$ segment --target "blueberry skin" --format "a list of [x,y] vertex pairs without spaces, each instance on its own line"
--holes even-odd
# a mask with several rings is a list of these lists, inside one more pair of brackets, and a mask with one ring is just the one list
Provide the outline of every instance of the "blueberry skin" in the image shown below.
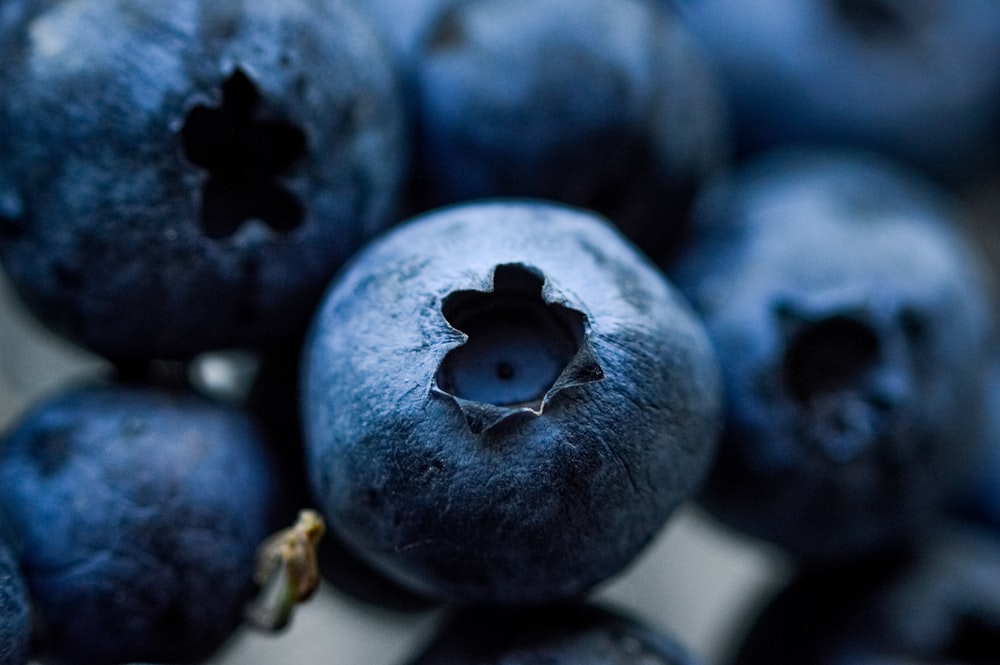
[[[698,484],[715,451],[720,417],[718,368],[703,329],[679,294],[607,221],[587,212],[541,201],[492,201],[459,205],[412,219],[363,250],[336,279],[313,323],[303,361],[303,420],[312,487],[333,531],[348,546],[392,579],[432,599],[511,604],[537,603],[578,596],[625,567]],[[556,372],[536,381],[535,369],[554,365],[539,347],[560,341],[540,320],[557,316],[576,352],[555,363]],[[529,320],[536,339],[521,328],[502,336],[519,320]],[[497,367],[482,369],[476,360],[493,354]],[[473,326],[480,313],[489,326]],[[479,348],[471,360],[461,350]]]
[[111,384],[70,388],[38,405],[13,427],[0,446],[0,505],[9,509],[16,530],[24,539],[22,565],[40,627],[38,659],[48,663],[194,662],[213,654],[241,622],[243,609],[251,591],[256,548],[271,531],[279,493],[264,444],[254,424],[243,413],[193,395],[142,387]]
[[410,665],[579,665],[623,665],[639,663],[646,665],[698,665],[701,661],[670,634],[656,629],[614,608],[581,603],[568,603],[525,610],[507,610],[495,608],[463,608],[451,614],[426,649]]
[[1000,531],[1000,407],[1000,365],[995,357],[990,369],[987,398],[989,405],[986,410],[988,422],[985,438],[986,445],[970,479],[959,488],[950,506],[951,511],[956,517],[969,520]]
[[28,661],[31,632],[31,606],[26,586],[13,548],[0,538],[0,665],[25,665]]
[[408,163],[409,143],[398,76],[390,55],[366,16],[342,0],[292,0],[279,5],[261,0],[215,3],[186,0],[166,7],[154,0],[29,2],[9,2],[13,16],[2,23],[0,95],[0,260],[23,299],[45,323],[84,346],[116,360],[188,357],[203,350],[235,346],[264,346],[301,335],[325,285],[342,262],[378,230],[394,221]]
[[983,263],[959,232],[957,213],[945,196],[918,177],[870,154],[844,151],[787,151],[760,158],[708,193],[699,203],[697,236],[671,274],[703,318],[723,367],[727,414],[720,452],[701,499],[725,523],[776,544],[803,562],[817,564],[866,553],[910,536],[966,479],[982,445],[986,424],[986,363],[996,330]]
[[417,151],[414,188],[427,207],[492,196],[543,197],[594,210],[615,221],[645,252],[657,257],[672,250],[683,238],[689,203],[704,180],[729,163],[728,124],[720,84],[698,47],[674,17],[654,4],[637,0],[472,0],[454,3],[439,16],[416,57]]
[[996,533],[952,524],[944,526],[909,551],[843,568],[803,573],[766,604],[753,619],[731,664],[735,665],[761,665],[779,663],[815,665],[993,665],[1000,656],[1000,538]]
[[766,0],[750,3],[739,0],[669,0],[717,66],[728,93],[739,151],[744,155],[792,143],[845,144],[881,151],[950,184],[983,175],[988,167],[996,165],[996,147],[1000,142],[1000,5],[990,0]]

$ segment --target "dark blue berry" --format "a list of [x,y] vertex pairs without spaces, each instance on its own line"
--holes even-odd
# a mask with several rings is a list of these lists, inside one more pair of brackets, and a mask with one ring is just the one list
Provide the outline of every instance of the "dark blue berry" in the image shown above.
[[749,3],[738,0],[669,0],[712,58],[725,83],[735,123],[734,134],[743,155],[786,144],[852,145],[884,152],[951,184],[982,175],[997,162],[995,146],[1000,145],[1000,39],[1000,5],[990,0],[951,2],[947,0],[768,0]]
[[956,209],[926,182],[875,157],[859,153],[799,151],[762,158],[705,196],[700,203],[698,233],[673,275],[703,318],[723,366],[728,421],[717,463],[706,486],[703,500],[725,521],[810,561],[857,555],[909,536],[966,479],[984,437],[987,373],[983,370],[995,327],[983,262],[961,235]]
[[668,254],[683,238],[690,201],[705,179],[726,164],[729,146],[721,90],[696,45],[673,17],[655,4],[637,0],[474,0],[454,3],[441,13],[415,58],[418,135],[416,193],[430,206],[490,196],[539,196],[594,210],[610,218],[652,256]]
[[304,358],[303,408],[307,456],[313,487],[332,529],[346,545],[395,580],[428,597],[447,600],[529,603],[578,596],[627,565],[698,483],[714,452],[720,411],[715,359],[699,322],[665,278],[601,217],[546,202],[496,202],[469,203],[415,218],[363,250],[336,280],[313,323]]
[[241,412],[191,395],[135,386],[110,385],[72,388],[41,403],[17,422],[0,445],[0,505],[9,510],[16,533],[23,538],[22,568],[33,599],[39,632],[40,658],[55,663],[187,662],[204,658],[216,650],[241,622],[244,605],[252,588],[256,548],[273,528],[278,495],[270,461],[256,426]]
[[410,665],[585,665],[696,665],[701,661],[670,634],[656,629],[623,612],[604,606],[575,603],[520,610],[507,610],[495,608],[463,608],[452,613],[432,641]]
[[770,665],[781,662],[803,665],[993,665],[1000,661],[1000,539],[997,534],[949,525],[921,542],[912,550],[845,567],[804,573],[768,602],[751,623],[732,665]]
[[16,0],[21,13],[3,24],[0,42],[0,125],[0,259],[21,297],[43,321],[75,341],[117,361],[188,357],[201,351],[234,346],[263,346],[300,337],[323,288],[340,264],[375,232],[394,221],[410,151],[398,78],[391,56],[364,15],[342,0],[291,0],[287,2],[204,3],[188,0],[167,8],[152,0],[111,4],[95,1],[34,3]]

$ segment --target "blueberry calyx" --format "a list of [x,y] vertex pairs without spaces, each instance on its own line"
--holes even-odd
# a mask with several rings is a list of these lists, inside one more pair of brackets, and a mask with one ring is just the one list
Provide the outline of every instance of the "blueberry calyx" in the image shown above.
[[465,336],[465,342],[449,351],[438,368],[432,393],[452,399],[460,408],[471,431],[478,434],[517,414],[541,415],[547,403],[561,390],[603,379],[604,374],[588,342],[586,314],[567,306],[546,300],[543,295],[544,277],[537,269],[519,264],[505,264],[494,267],[492,291],[461,290],[450,293],[442,302],[441,312],[450,326]]
[[784,387],[800,411],[806,440],[831,461],[848,464],[879,448],[893,449],[889,440],[897,428],[900,407],[909,388],[909,376],[898,365],[890,344],[870,312],[838,309],[825,312],[810,312],[786,302],[781,304],[777,310],[786,338],[781,365],[781,378]]
[[238,67],[221,85],[221,104],[216,108],[198,104],[189,112],[180,131],[185,156],[193,164],[207,170],[209,174],[202,191],[201,222],[204,234],[211,238],[224,238],[234,235],[244,223],[252,219],[261,221],[275,232],[286,233],[298,227],[304,218],[303,204],[280,183],[280,176],[304,156],[306,151],[306,136],[300,128],[284,120],[273,117],[261,103],[261,97],[253,81]]

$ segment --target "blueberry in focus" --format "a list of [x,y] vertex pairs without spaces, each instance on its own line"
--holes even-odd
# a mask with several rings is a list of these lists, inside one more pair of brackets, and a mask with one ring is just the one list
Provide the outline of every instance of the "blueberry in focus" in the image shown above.
[[39,404],[16,422],[0,444],[0,506],[9,510],[15,533],[24,540],[20,563],[33,601],[40,651],[35,656],[45,663],[193,662],[210,656],[237,628],[252,590],[256,548],[273,529],[279,493],[266,449],[255,424],[241,412],[191,394],[144,387],[104,384],[68,388]]
[[700,661],[671,634],[654,628],[614,608],[582,603],[566,603],[530,609],[462,608],[450,615],[429,644],[410,665],[599,665],[622,665],[640,663],[644,665],[697,665]]
[[768,665],[776,663],[794,663],[802,665],[992,665],[1000,661],[1000,537],[994,532],[949,525],[919,543],[913,550],[837,569],[802,574],[766,604],[753,619],[732,665]]
[[958,213],[947,197],[919,177],[864,152],[787,151],[760,158],[711,190],[699,203],[696,237],[671,274],[704,320],[722,365],[727,406],[726,427],[717,461],[704,488],[702,500],[723,522],[780,546],[804,562],[819,563],[864,554],[910,537],[967,478],[980,453],[986,426],[987,359],[995,339],[995,320],[983,262],[961,234]]
[[303,360],[303,418],[307,460],[314,493],[331,529],[345,545],[395,581],[431,599],[510,604],[538,603],[579,596],[625,567],[698,484],[715,451],[720,417],[718,367],[703,329],[677,291],[606,220],[588,212],[542,201],[491,201],[460,205],[413,218],[361,251],[333,283],[312,325]]
[[14,547],[8,542],[11,536],[0,528],[0,665],[25,665],[28,661],[31,632],[31,605],[26,585],[24,581]]
[[672,14],[653,3],[636,0],[473,0],[453,3],[439,14],[414,57],[417,116],[416,198],[428,207],[493,196],[526,196],[546,198],[597,211],[619,225],[632,240],[651,256],[669,254],[683,239],[690,202],[705,179],[725,166],[729,157],[728,126],[719,82],[700,50]]
[[235,346],[264,346],[300,336],[325,285],[340,264],[370,236],[394,220],[409,153],[398,76],[391,57],[367,17],[343,0],[293,0],[277,5],[259,0],[225,3],[179,2],[168,6],[149,0],[108,4],[92,0],[14,1],[4,8],[13,15],[0,25],[0,126],[0,261],[23,300],[42,321],[75,341],[114,360],[183,359],[202,351]]
[[726,87],[735,125],[734,134],[743,155],[786,144],[851,145],[881,151],[950,184],[981,176],[996,163],[996,147],[1000,139],[1000,5],[990,0],[767,0],[750,3],[739,0],[669,0],[717,67]]

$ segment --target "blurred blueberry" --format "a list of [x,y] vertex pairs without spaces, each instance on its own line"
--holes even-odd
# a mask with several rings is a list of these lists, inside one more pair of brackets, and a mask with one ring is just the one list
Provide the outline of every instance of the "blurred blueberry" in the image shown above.
[[809,665],[994,665],[1000,661],[1000,538],[997,534],[954,525],[944,527],[910,551],[841,568],[804,573],[768,603],[752,621],[732,665],[772,665],[778,663]]
[[537,201],[497,201],[466,204],[414,218],[362,251],[335,281],[313,323],[303,365],[303,408],[307,458],[313,487],[333,532],[373,566],[418,593],[435,599],[529,604],[577,596],[625,567],[698,484],[714,453],[720,418],[718,368],[702,327],[670,284],[603,219],[579,210]]
[[1000,144],[1000,2],[990,0],[734,0],[669,0],[718,66],[729,93],[739,150],[745,154],[788,143],[846,144],[883,151],[951,184],[980,175],[997,161],[996,146]]
[[670,252],[683,239],[689,203],[705,178],[727,164],[729,148],[721,86],[695,43],[673,16],[655,4],[639,0],[472,0],[453,4],[439,17],[416,58],[418,128],[415,191],[426,207],[491,196],[539,196],[598,211],[616,223],[647,253],[657,256]]
[[41,660],[47,663],[189,662],[207,657],[238,627],[252,585],[256,548],[272,529],[278,491],[260,435],[253,423],[241,412],[186,393],[112,384],[70,388],[36,406],[16,423],[0,445],[0,505],[9,509],[16,530],[24,539],[22,565],[37,619]]
[[409,154],[397,72],[367,17],[343,0],[291,0],[278,4],[259,0],[225,3],[132,1],[108,4],[94,0],[10,1],[22,12],[0,24],[0,126],[0,259],[21,297],[44,322],[83,345],[113,359],[184,358],[206,349],[263,344],[300,336],[324,286],[340,264],[370,236],[394,220]]
[[568,603],[529,609],[461,608],[448,617],[431,642],[410,665],[696,665],[701,662],[674,637],[614,608],[580,603]]
[[698,235],[672,274],[704,320],[723,367],[728,421],[719,457],[705,489],[704,502],[727,523],[779,545],[808,562],[862,554],[909,536],[969,474],[985,433],[987,351],[995,341],[995,323],[984,265],[959,231],[958,214],[947,198],[920,178],[867,153],[790,151],[759,159],[705,195],[700,203]]

